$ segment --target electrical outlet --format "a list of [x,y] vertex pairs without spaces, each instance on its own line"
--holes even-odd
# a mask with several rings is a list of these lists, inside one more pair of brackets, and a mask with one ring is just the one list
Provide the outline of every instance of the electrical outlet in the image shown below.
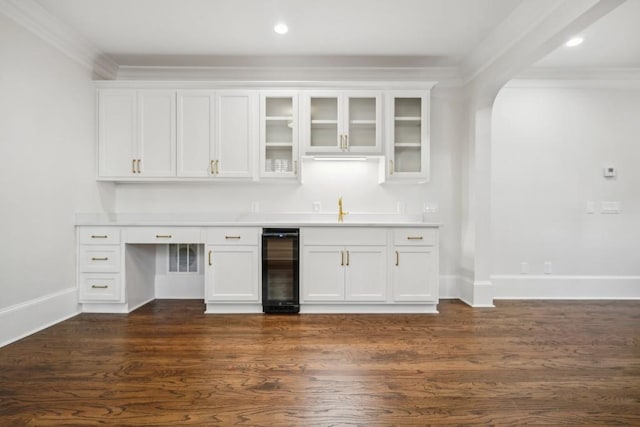
[[601,204],[601,213],[604,214],[619,214],[620,212],[620,203],[616,201],[602,201]]
[[545,262],[544,263],[544,274],[552,274],[552,263],[549,261]]
[[438,204],[436,203],[424,203],[423,208],[423,212],[426,213],[437,213],[438,211]]
[[252,201],[251,204],[251,211],[252,213],[256,213],[259,212],[259,202],[257,201]]
[[312,212],[313,212],[317,213],[321,211],[321,203],[318,201],[316,201],[312,203]]
[[521,262],[520,265],[520,273],[523,274],[528,274],[529,272],[529,266],[528,262]]
[[588,201],[586,204],[586,213],[589,214],[594,214],[595,212],[595,202],[593,201]]

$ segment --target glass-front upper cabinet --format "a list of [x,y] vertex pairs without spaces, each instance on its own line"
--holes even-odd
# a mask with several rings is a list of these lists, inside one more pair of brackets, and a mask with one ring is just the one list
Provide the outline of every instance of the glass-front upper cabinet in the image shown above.
[[281,92],[267,92],[261,93],[260,119],[260,143],[261,147],[260,158],[260,177],[298,177],[298,97],[297,92],[287,91]]
[[389,92],[387,99],[387,156],[388,160],[387,171],[388,179],[403,178],[429,179],[429,91],[404,91],[402,92]]
[[381,139],[381,121],[382,113],[381,102],[382,98],[381,92],[361,91],[345,92],[325,91],[305,92],[303,96],[303,135],[306,154],[323,153],[343,153],[380,154],[382,150]]

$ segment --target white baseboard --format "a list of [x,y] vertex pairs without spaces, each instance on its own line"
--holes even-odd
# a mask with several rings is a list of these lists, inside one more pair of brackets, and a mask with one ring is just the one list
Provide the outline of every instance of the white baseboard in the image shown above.
[[493,285],[495,299],[617,299],[640,299],[640,276],[570,276],[548,275],[541,276],[537,275],[495,275],[490,278]]
[[74,287],[19,304],[0,310],[0,324],[3,326],[0,329],[0,348],[65,320],[79,314],[80,310],[78,302],[78,289]]

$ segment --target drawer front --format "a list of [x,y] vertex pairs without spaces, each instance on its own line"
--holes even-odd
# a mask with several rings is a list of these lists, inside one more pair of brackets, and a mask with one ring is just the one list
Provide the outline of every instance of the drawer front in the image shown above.
[[121,297],[120,273],[82,273],[80,277],[79,292],[80,290],[80,302],[105,301],[120,301]]
[[260,228],[250,227],[241,227],[237,228],[223,227],[215,228],[208,228],[206,232],[206,243],[213,245],[258,245],[262,230]]
[[424,246],[433,246],[437,245],[438,237],[438,230],[433,228],[399,228],[394,230],[394,245]]
[[387,245],[387,229],[383,228],[351,227],[310,227],[301,229],[304,245]]
[[190,243],[194,244],[201,243],[201,229],[192,227],[130,227],[125,230],[125,243],[157,244],[168,243],[182,243],[186,244]]
[[82,227],[79,229],[80,237],[80,244],[86,245],[93,244],[97,245],[114,244],[120,244],[120,229],[112,227]]
[[120,272],[120,245],[114,245],[100,246],[98,245],[83,245],[80,247],[79,262],[80,272]]

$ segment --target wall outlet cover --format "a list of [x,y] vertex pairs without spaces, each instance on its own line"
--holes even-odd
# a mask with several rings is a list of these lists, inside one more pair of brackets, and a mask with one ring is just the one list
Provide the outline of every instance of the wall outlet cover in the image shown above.
[[321,203],[318,201],[316,201],[312,203],[312,212],[313,212],[317,213],[321,211]]

